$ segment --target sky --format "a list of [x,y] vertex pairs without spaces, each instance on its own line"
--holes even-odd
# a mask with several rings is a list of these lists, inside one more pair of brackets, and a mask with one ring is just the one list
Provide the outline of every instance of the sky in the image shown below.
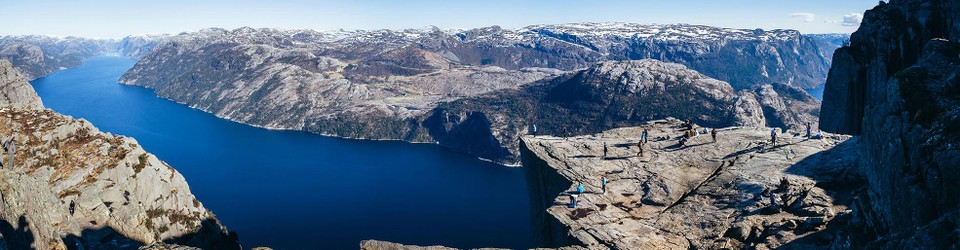
[[734,28],[795,29],[805,33],[849,33],[855,31],[864,11],[876,5],[878,0],[635,0],[538,0],[534,1],[484,0],[465,1],[443,0],[330,0],[326,1],[282,0],[259,1],[247,0],[167,0],[163,1],[105,0],[0,0],[0,35],[33,35],[76,36],[96,38],[118,38],[129,35],[176,33],[214,27],[231,29],[245,26],[263,28],[333,30],[423,28],[431,25],[446,29],[464,29],[497,25],[507,28],[517,28],[535,24],[555,24],[579,22],[626,22],[647,24],[688,23]]

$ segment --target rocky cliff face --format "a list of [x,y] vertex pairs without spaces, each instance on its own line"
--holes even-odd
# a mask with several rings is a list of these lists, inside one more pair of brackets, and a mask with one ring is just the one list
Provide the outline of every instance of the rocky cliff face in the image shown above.
[[[49,110],[43,110],[35,93],[31,91],[28,98],[4,95],[0,104],[0,135],[7,136],[14,135],[17,148],[13,163],[5,158],[0,174],[0,230],[3,245],[11,249],[128,249],[151,243],[166,242],[205,248],[226,249],[239,249],[239,243],[192,194],[183,176],[174,169],[142,149],[134,139],[100,132],[88,122],[64,116]],[[18,77],[9,63],[2,61],[0,65],[0,93],[7,93],[11,90],[24,94],[29,86],[24,79]]]
[[[521,140],[521,152],[534,210],[535,226],[541,230],[541,246],[554,247],[581,245],[591,249],[762,249],[775,248],[798,249],[850,248],[835,244],[834,225],[849,221],[857,190],[865,181],[855,152],[860,142],[847,136],[828,135],[820,140],[791,134],[782,134],[776,147],[769,144],[769,128],[732,127],[720,129],[716,143],[708,136],[694,137],[686,147],[678,147],[675,139],[682,131],[682,123],[674,118],[649,122],[636,127],[620,128],[578,137],[524,136]],[[642,155],[638,155],[636,144],[643,129],[648,129],[651,138]],[[576,207],[570,207],[572,194],[578,194]],[[578,182],[586,188],[583,194],[576,193]],[[608,179],[606,192],[600,184],[603,177]]]
[[867,11],[860,29],[852,35],[850,45],[837,51],[826,88],[821,119],[821,128],[827,131],[861,135],[862,139],[863,162],[870,182],[868,196],[862,211],[869,227],[883,237],[877,245],[895,248],[936,247],[956,246],[957,210],[960,206],[960,190],[955,184],[960,178],[957,162],[960,158],[960,103],[957,98],[960,94],[960,86],[957,75],[960,63],[960,2],[941,0],[930,1],[910,0],[892,0]]
[[728,83],[710,78],[679,64],[665,63],[654,60],[604,62],[585,70],[515,89],[494,92],[439,105],[422,123],[434,139],[444,145],[486,158],[509,162],[516,161],[518,137],[532,132],[535,124],[539,134],[572,135],[594,133],[613,128],[638,125],[650,120],[677,117],[709,126],[779,126],[796,129],[802,128],[804,122],[816,122],[817,101],[799,89],[783,87],[778,89],[770,85],[760,86],[756,92],[744,91],[737,92]]
[[32,87],[27,81],[13,66],[9,61],[0,58],[0,105],[5,106],[12,106],[26,108],[43,108],[42,102]]

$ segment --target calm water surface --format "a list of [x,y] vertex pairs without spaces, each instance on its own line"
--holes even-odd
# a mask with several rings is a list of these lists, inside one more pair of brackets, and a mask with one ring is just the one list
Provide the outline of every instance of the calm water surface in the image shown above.
[[356,249],[361,239],[376,239],[423,245],[441,244],[456,247],[498,247],[521,248],[533,247],[528,196],[522,170],[488,163],[432,145],[336,139],[299,132],[264,130],[228,121],[155,96],[153,90],[118,84],[117,79],[135,63],[134,59],[104,56],[91,59],[78,67],[64,70],[32,82],[47,108],[72,116],[89,120],[103,131],[135,137],[145,149],[179,170],[186,178],[194,194],[232,231],[238,232],[244,247],[267,246],[279,249]]

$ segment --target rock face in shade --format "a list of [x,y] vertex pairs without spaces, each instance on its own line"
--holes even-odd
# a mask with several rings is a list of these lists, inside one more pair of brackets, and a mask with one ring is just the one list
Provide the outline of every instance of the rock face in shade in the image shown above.
[[725,82],[713,79],[679,64],[649,60],[605,62],[584,70],[514,89],[499,91],[441,104],[421,123],[440,144],[487,158],[511,163],[516,161],[518,137],[532,132],[534,124],[538,134],[571,135],[594,133],[613,128],[638,125],[650,120],[677,117],[714,127],[729,126],[775,126],[801,130],[804,121],[816,123],[817,101],[801,90],[787,87],[775,88],[769,85],[758,87],[757,92],[745,91],[735,92],[733,87]]
[[[591,249],[714,249],[769,248],[820,249],[832,247],[835,229],[829,226],[849,220],[856,190],[866,181],[857,164],[856,149],[860,142],[847,136],[828,135],[822,139],[811,139],[791,134],[782,134],[776,147],[769,145],[770,128],[735,127],[720,129],[716,143],[707,134],[696,137],[684,148],[678,148],[676,139],[662,139],[667,136],[675,138],[681,133],[682,123],[674,119],[651,121],[638,127],[615,129],[596,134],[565,138],[549,136],[526,136],[521,139],[521,152],[534,210],[534,227],[541,232],[538,239],[546,247],[581,245]],[[639,157],[636,145],[642,129],[648,129],[651,139]],[[578,195],[576,208],[570,207],[570,195],[575,194],[577,183],[582,183],[587,191]],[[603,192],[601,180],[605,176],[608,180],[607,191]]]
[[[11,249],[113,249],[135,247],[145,244],[166,242],[209,249],[240,249],[239,242],[192,194],[183,176],[170,166],[143,150],[133,138],[100,132],[87,121],[74,119],[42,108],[39,104],[39,99],[34,92],[29,98],[13,98],[5,97],[4,101],[15,100],[12,104],[0,102],[0,136],[15,135],[16,151],[14,164],[5,159],[0,173],[0,230],[3,245]],[[14,77],[12,82],[0,82],[0,93],[5,93],[10,87],[26,84],[24,80]],[[12,79],[6,76],[15,71],[9,63],[0,62],[0,72],[8,72],[1,79]]]
[[13,66],[9,61],[0,58],[0,106],[7,106],[7,105],[26,108],[35,108],[42,109],[43,107],[41,100],[32,87],[27,81]]
[[850,45],[837,51],[826,87],[821,118],[822,130],[861,135],[863,160],[869,182],[869,196],[864,197],[861,213],[871,231],[883,237],[876,245],[893,248],[939,248],[956,247],[958,226],[957,211],[960,206],[960,186],[956,185],[960,179],[960,79],[960,2],[943,0],[928,1],[912,0],[892,0],[867,11],[859,30],[852,35]]

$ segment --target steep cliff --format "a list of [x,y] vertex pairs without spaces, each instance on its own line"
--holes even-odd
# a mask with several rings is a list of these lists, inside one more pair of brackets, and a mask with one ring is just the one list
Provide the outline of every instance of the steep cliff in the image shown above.
[[[36,94],[6,61],[0,61],[0,106],[0,136],[14,136],[16,151],[12,162],[5,154],[0,175],[0,231],[3,245],[12,249],[128,249],[151,243],[166,242],[212,249],[239,249],[239,242],[192,194],[183,176],[174,169],[147,152],[132,138],[100,132],[87,121],[74,119],[42,108]],[[10,95],[11,90],[19,95]]]
[[957,211],[960,206],[960,189],[956,184],[960,179],[960,101],[960,57],[960,2],[949,0],[892,0],[867,11],[859,30],[852,35],[850,45],[836,52],[827,82],[821,118],[821,128],[826,131],[860,135],[862,139],[863,162],[870,183],[868,196],[861,212],[868,226],[883,238],[876,244],[887,247],[900,248],[957,246]]
[[13,66],[9,61],[0,58],[0,105],[27,108],[43,108],[42,102],[30,84],[26,80]]

